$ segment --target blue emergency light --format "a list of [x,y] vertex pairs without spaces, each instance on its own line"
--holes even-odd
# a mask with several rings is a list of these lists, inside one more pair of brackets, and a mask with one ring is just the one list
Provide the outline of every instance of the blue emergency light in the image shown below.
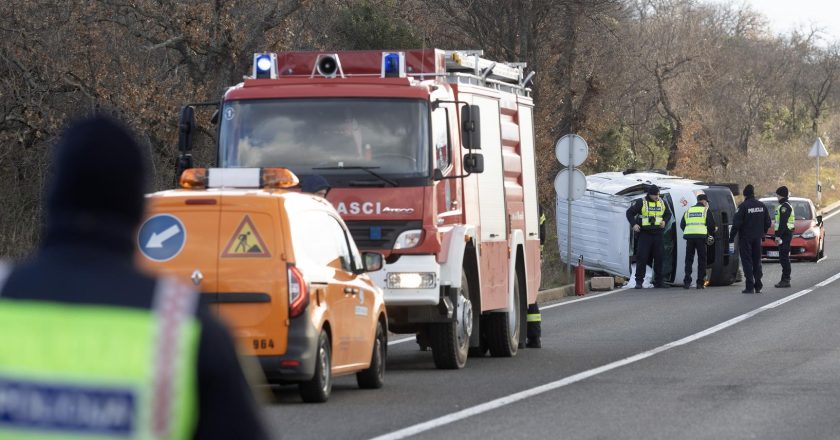
[[277,61],[275,53],[255,53],[254,56],[253,73],[253,77],[257,79],[264,79],[268,78],[273,79],[277,79]]
[[404,52],[383,52],[382,57],[382,67],[381,76],[382,78],[389,77],[406,77],[405,56]]

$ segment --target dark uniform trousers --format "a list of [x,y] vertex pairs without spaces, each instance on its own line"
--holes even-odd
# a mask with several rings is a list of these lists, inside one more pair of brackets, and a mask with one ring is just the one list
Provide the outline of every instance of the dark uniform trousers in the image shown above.
[[739,249],[745,282],[745,286],[747,290],[760,290],[763,286],[761,280],[762,276],[761,255],[761,247],[762,237],[752,239],[739,239]]
[[695,251],[698,258],[697,286],[701,285],[705,282],[707,255],[707,245],[705,239],[695,238],[686,239],[686,246],[685,271],[684,284],[689,285],[692,280],[692,273]]
[[642,284],[644,280],[646,272],[646,267],[653,258],[654,282],[656,286],[663,284],[662,262],[664,241],[662,231],[649,232],[644,230],[639,233],[636,266],[636,272],[635,279],[638,285]]
[[786,232],[781,236],[782,242],[779,246],[779,259],[782,270],[781,280],[786,281],[791,281],[791,264],[790,257],[792,236],[792,232]]

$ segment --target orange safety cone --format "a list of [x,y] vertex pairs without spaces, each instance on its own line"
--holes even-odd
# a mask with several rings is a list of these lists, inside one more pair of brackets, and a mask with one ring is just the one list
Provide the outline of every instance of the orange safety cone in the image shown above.
[[581,256],[579,260],[578,264],[575,269],[575,296],[581,296],[585,295],[585,270],[583,266],[582,261],[583,257]]

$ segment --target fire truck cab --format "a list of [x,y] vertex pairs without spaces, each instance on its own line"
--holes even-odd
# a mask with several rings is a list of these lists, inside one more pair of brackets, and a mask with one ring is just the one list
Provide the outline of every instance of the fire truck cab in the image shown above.
[[[535,302],[540,281],[540,244],[534,150],[533,103],[523,65],[488,61],[480,51],[469,52],[426,49],[401,52],[351,51],[334,53],[296,52],[255,54],[252,76],[227,90],[218,107],[218,168],[287,167],[300,177],[316,174],[326,178],[332,186],[328,196],[361,249],[385,254],[385,267],[369,275],[384,289],[390,331],[397,333],[416,333],[419,345],[430,347],[437,368],[462,368],[471,355],[514,356],[524,341],[527,305]],[[181,137],[194,131],[191,108],[182,112]],[[190,167],[190,151],[182,148],[181,167]]]

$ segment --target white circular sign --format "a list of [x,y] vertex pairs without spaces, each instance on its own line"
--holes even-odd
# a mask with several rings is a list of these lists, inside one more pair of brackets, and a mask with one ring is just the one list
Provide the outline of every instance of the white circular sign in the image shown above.
[[575,167],[579,166],[585,161],[588,156],[588,146],[585,140],[581,137],[575,134],[567,134],[558,140],[555,146],[555,153],[556,157],[561,164],[568,167],[571,162]]
[[573,201],[582,198],[587,186],[586,177],[582,171],[575,169],[573,172],[570,186],[569,181],[569,169],[564,169],[558,173],[554,181],[555,190],[559,199],[564,200],[571,200]]

